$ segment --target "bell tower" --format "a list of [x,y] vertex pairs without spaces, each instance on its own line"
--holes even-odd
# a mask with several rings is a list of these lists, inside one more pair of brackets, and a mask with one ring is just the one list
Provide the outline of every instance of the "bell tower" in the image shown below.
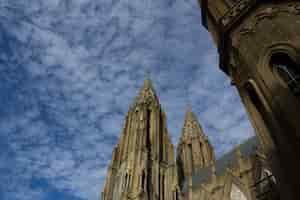
[[300,125],[299,121],[300,117],[300,2],[295,0],[199,0],[202,16],[202,24],[211,34],[218,49],[220,69],[232,79],[232,83],[237,89],[258,137],[281,189],[281,199],[297,199],[300,195],[299,189],[300,171]]

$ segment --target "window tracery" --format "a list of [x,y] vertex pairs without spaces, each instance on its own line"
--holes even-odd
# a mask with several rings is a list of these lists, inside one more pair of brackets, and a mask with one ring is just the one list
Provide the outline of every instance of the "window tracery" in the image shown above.
[[300,97],[300,70],[298,65],[297,64],[288,54],[279,52],[281,53],[272,54],[271,58],[270,63],[273,68],[273,69],[278,76],[287,86],[295,96]]

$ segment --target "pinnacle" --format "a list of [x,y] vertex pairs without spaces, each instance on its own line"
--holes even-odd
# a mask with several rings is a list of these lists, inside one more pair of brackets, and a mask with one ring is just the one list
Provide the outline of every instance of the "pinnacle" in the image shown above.
[[191,106],[189,105],[188,104],[186,112],[185,119],[182,136],[186,138],[187,137],[192,137],[199,134],[202,135],[204,135],[202,131],[202,129],[196,116],[193,112]]
[[194,113],[193,113],[191,105],[188,105],[187,107],[185,119],[185,124],[188,122],[192,122],[196,121],[198,124],[198,121]]
[[144,84],[143,89],[152,89],[153,91],[152,83],[151,79],[147,78],[144,80]]
[[158,102],[158,99],[155,92],[154,88],[153,88],[151,80],[148,78],[144,80],[144,84],[140,91],[138,96],[136,100],[136,103],[144,103],[149,104],[153,102]]

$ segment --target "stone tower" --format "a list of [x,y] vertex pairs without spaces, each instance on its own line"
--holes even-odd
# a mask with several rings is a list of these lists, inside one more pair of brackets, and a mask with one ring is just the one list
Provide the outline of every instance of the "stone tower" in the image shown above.
[[178,144],[177,151],[177,166],[178,170],[179,182],[182,183],[186,180],[186,181],[198,170],[202,168],[210,166],[215,161],[215,157],[214,153],[213,148],[209,142],[207,137],[204,133],[195,115],[189,107],[185,117],[184,125],[182,129],[182,134]]
[[296,0],[215,0],[199,0],[202,16],[202,22],[211,34],[218,49],[220,60],[220,67],[232,80],[232,84],[236,86],[247,111],[265,154],[279,185],[282,199],[297,199],[300,195],[299,189],[300,183],[300,122],[300,28],[300,2]]
[[177,173],[174,159],[174,148],[171,142],[168,134],[165,114],[162,110],[150,80],[145,80],[144,85],[134,103],[130,108],[128,112],[120,139],[113,152],[112,160],[108,170],[106,181],[102,195],[102,200],[127,200],[131,199],[140,200],[174,200],[178,199]]

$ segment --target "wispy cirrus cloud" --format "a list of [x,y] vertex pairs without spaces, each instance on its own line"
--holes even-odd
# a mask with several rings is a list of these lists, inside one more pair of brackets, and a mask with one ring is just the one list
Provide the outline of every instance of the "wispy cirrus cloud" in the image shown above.
[[196,1],[163,1],[135,0],[131,1],[119,0],[110,1],[78,0],[33,1],[29,4],[24,0],[12,1],[2,0],[0,6],[0,140],[2,153],[0,157],[0,198],[5,200],[46,199],[98,199],[103,186],[106,170],[110,160],[113,147],[117,142],[126,113],[143,82],[147,70],[151,70],[151,76],[163,107],[167,114],[169,129],[173,142],[177,142],[181,130],[186,104],[190,103],[201,122],[204,129],[216,148],[217,154],[230,149],[233,145],[250,136],[252,132],[236,91],[230,86],[229,81],[217,66],[217,54],[208,33],[201,27],[199,9]]

